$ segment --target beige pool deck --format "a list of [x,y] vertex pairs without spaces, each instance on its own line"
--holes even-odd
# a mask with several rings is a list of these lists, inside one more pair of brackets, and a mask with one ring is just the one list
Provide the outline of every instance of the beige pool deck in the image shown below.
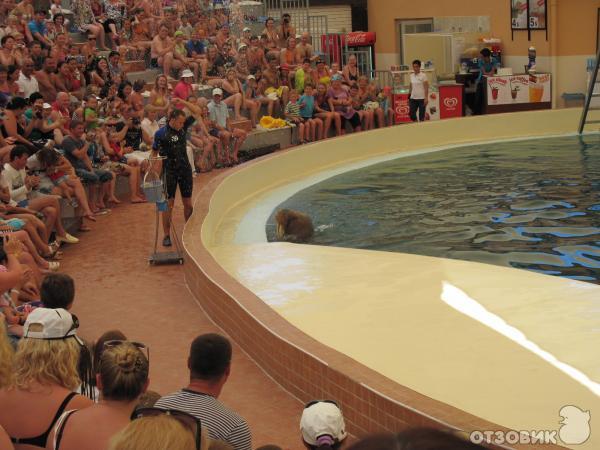
[[[584,444],[562,446],[585,449],[600,449],[600,404],[600,286],[486,264],[395,253],[265,242],[264,224],[273,207],[300,189],[333,175],[378,160],[459,144],[572,133],[576,128],[579,110],[562,110],[489,116],[395,127],[336,139],[288,151],[253,162],[207,184],[183,235],[188,258],[185,269],[188,284],[209,315],[230,334],[273,378],[301,400],[328,396],[340,400],[352,432],[359,435],[378,430],[396,431],[406,426],[431,425],[470,431],[521,430],[531,431],[560,430],[560,409],[570,404],[590,413],[591,436]],[[541,448],[519,444],[513,448]]]

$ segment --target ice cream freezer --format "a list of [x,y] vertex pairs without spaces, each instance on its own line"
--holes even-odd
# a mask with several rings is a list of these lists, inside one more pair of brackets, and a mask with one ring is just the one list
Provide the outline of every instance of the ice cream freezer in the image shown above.
[[[428,93],[428,103],[426,107],[425,120],[436,120],[460,117],[464,116],[464,85],[455,83],[445,83],[435,86],[431,86]],[[394,92],[393,96],[395,119],[395,124],[411,122],[409,114],[409,95],[408,88]]]
[[552,105],[551,78],[551,74],[545,73],[530,74],[526,74],[505,76],[486,76],[484,87],[484,113],[488,114],[543,109],[551,109]]

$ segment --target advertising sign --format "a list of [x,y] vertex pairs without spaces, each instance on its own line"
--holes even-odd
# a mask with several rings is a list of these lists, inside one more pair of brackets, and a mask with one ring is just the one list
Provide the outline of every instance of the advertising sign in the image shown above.
[[529,28],[533,30],[546,29],[546,0],[529,0]]
[[528,103],[551,102],[551,96],[550,74],[540,74],[536,75],[520,75],[496,77],[487,77],[487,101],[488,105],[505,105],[521,103]]
[[456,117],[462,117],[463,107],[463,93],[462,86],[439,86],[439,98],[440,118],[444,119]]
[[403,94],[393,94],[393,102],[395,118],[395,124],[411,122],[409,114],[410,111],[409,106],[409,96],[408,92]]
[[532,103],[547,102],[551,102],[551,79],[550,74],[539,74],[535,75],[529,75],[529,101]]
[[528,29],[528,0],[511,0],[511,26],[513,30],[524,30]]

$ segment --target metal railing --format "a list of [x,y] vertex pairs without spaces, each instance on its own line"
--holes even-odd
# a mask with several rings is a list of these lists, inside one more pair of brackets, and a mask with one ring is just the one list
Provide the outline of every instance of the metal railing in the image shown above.
[[371,81],[375,83],[380,90],[387,86],[393,86],[393,79],[391,71],[387,70],[371,70],[368,74]]

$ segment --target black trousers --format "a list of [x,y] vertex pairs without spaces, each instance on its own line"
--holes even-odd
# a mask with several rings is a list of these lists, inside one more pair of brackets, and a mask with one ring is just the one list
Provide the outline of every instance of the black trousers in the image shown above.
[[410,117],[413,122],[417,122],[417,110],[419,115],[419,121],[422,122],[425,120],[425,103],[424,99],[414,99],[410,98],[409,101],[409,111]]

